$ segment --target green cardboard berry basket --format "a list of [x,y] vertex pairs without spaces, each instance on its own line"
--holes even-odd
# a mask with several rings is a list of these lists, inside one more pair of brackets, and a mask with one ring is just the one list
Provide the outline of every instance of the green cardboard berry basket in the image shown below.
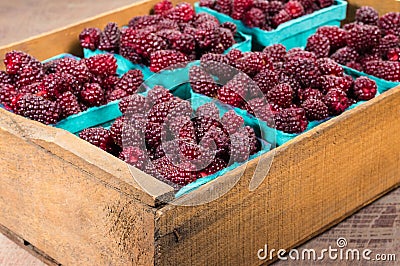
[[278,26],[277,29],[270,31],[264,31],[257,27],[253,28],[250,28],[243,24],[240,20],[236,20],[227,15],[206,7],[201,7],[198,2],[195,5],[195,9],[197,13],[203,12],[208,13],[216,17],[221,22],[219,23],[230,22],[235,23],[239,31],[253,36],[254,46],[258,47],[281,43],[289,49],[296,47],[305,47],[308,37],[315,33],[318,28],[322,26],[340,26],[341,21],[346,18],[347,6],[347,1],[339,0],[335,0],[334,5],[317,11],[311,14],[300,17],[289,21]]

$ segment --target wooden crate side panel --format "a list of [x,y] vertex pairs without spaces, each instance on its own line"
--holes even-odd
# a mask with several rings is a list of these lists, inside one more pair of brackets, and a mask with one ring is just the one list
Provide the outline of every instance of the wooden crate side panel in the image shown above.
[[153,240],[154,230],[154,209],[101,182],[95,177],[32,143],[0,129],[0,149],[1,155],[0,170],[2,174],[0,192],[0,224],[19,235],[38,249],[43,251],[60,263],[70,265],[124,265],[151,264],[153,260],[154,248]]
[[354,18],[355,10],[360,7],[363,6],[371,6],[375,8],[379,13],[381,16],[389,12],[399,12],[400,10],[400,2],[395,0],[382,0],[378,1],[374,0],[349,0],[350,7],[349,9],[351,12],[349,17]]
[[[276,249],[293,247],[331,225],[341,220],[362,206],[400,184],[400,138],[396,137],[400,129],[400,86],[365,104],[330,121],[277,149],[271,170],[261,186],[252,193],[247,189],[256,162],[249,163],[245,174],[236,186],[226,195],[211,203],[196,207],[178,207],[170,205],[159,210],[157,224],[157,256],[156,263],[160,265],[178,264],[203,265],[228,265],[237,264],[256,265],[262,263],[257,257],[257,251],[266,245]],[[214,184],[208,184],[201,189],[208,189]]]
[[[172,187],[154,178],[135,168],[129,166],[121,160],[94,146],[74,135],[61,129],[57,129],[22,117],[0,109],[0,127],[9,132],[19,137],[22,137],[34,143],[47,150],[84,171],[89,173],[99,179],[99,182],[103,182],[112,187],[135,198],[143,203],[151,206],[155,206],[162,200],[168,200],[174,197],[174,191]],[[141,182],[147,182],[152,184],[146,186],[147,191],[144,191],[140,185],[135,181],[141,178]]]

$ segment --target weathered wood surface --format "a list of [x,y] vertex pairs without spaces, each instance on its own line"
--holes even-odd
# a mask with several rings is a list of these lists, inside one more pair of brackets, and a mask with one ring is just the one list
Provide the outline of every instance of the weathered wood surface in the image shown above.
[[[110,174],[93,171],[85,166],[91,165],[87,161],[81,165],[69,157],[75,157],[66,149],[62,151],[53,141],[58,138],[52,139],[40,129],[46,129],[50,131],[62,131],[46,127],[41,124],[10,114],[2,110],[0,118],[0,152],[2,156],[0,160],[0,170],[2,174],[0,193],[0,224],[29,242],[39,250],[43,250],[51,257],[60,262],[73,265],[79,262],[87,264],[116,264],[147,263],[152,261],[154,250],[153,237],[147,237],[154,233],[154,209],[145,203],[147,198],[135,199],[136,194],[146,196],[145,193],[137,193],[133,183],[125,184],[121,178],[114,178],[115,182],[108,180]],[[92,152],[90,145],[86,148],[85,143],[68,133],[74,140],[78,147],[102,159],[111,156],[96,149]],[[8,117],[15,121],[7,121]],[[141,242],[139,246],[132,244]],[[124,185],[130,189],[124,190]],[[101,175],[107,179],[102,180]],[[151,202],[150,196],[147,201]],[[41,139],[35,137],[40,135]]]

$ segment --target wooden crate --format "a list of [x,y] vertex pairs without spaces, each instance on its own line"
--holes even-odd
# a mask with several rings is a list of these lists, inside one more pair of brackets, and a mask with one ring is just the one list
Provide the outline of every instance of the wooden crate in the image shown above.
[[[304,242],[342,220],[400,184],[400,138],[396,137],[400,129],[400,86],[317,127],[269,153],[262,155],[264,159],[273,159],[272,166],[263,183],[254,191],[249,191],[249,182],[259,159],[252,160],[247,166],[242,177],[233,189],[218,199],[204,205],[187,207],[163,203],[174,198],[173,188],[137,170],[131,169],[122,161],[67,132],[0,110],[0,169],[2,173],[0,191],[0,230],[18,243],[38,255],[49,264],[90,265],[256,265],[268,262],[258,260],[257,251],[265,246],[288,249]],[[59,30],[0,48],[0,58],[11,49],[23,49],[42,60],[63,52],[78,53],[77,35],[84,26],[103,26],[111,20],[122,24],[133,16],[147,13],[156,0],[138,3]],[[239,168],[187,195],[186,199],[222,186],[229,176],[237,175]],[[137,178],[143,178],[151,184],[151,196],[132,179],[131,170]]]

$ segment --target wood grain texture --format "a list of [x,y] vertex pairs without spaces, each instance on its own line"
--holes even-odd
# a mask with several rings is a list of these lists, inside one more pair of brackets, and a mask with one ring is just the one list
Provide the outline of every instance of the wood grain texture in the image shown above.
[[[207,263],[213,265],[225,265],[238,264],[255,265],[260,263],[256,252],[267,243],[270,247],[289,249],[307,240],[348,216],[353,212],[390,190],[400,185],[400,139],[395,137],[400,128],[400,86],[359,107],[331,120],[277,149],[270,172],[262,185],[255,192],[249,192],[248,187],[256,161],[249,163],[246,172],[237,185],[228,193],[214,202],[198,207],[181,207],[169,205],[162,208],[157,212],[159,218],[156,226],[160,228],[157,240],[158,251],[156,263],[160,265],[179,264],[202,265]],[[216,185],[217,181],[207,184],[200,189],[198,193]]]
[[[116,189],[114,184],[103,181],[99,178],[100,174],[95,175],[67,161],[68,155],[62,158],[35,143],[35,133],[40,135],[41,124],[32,121],[22,124],[17,123],[23,118],[2,111],[0,122],[0,152],[2,156],[0,160],[0,170],[3,174],[0,189],[0,223],[8,229],[15,232],[34,246],[59,262],[72,265],[82,263],[87,265],[104,264],[118,265],[152,263],[154,251],[153,239],[154,229],[154,212],[153,208],[139,201],[121,189]],[[98,157],[109,156],[96,149]],[[4,121],[10,116],[15,116],[14,122]],[[50,138],[41,136],[43,140],[51,143]],[[37,130],[28,131],[28,124]],[[18,147],[19,153],[9,147]],[[86,144],[78,142],[81,148]],[[134,189],[133,183],[129,186]],[[51,133],[51,128],[46,127]]]

